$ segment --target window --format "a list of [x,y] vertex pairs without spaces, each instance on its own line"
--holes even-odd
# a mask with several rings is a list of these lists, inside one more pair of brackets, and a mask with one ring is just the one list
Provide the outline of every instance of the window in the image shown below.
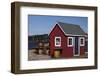
[[80,46],[84,46],[85,45],[85,41],[84,37],[81,37],[80,40]]
[[68,37],[68,47],[74,46],[73,45],[73,37]]
[[61,37],[55,37],[55,46],[61,46]]

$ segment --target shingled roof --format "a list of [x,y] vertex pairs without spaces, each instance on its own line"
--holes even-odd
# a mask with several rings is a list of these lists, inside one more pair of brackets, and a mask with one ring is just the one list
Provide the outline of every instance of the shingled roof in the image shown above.
[[65,34],[74,35],[86,35],[86,34],[83,30],[79,25],[72,24],[60,22],[58,22],[58,24],[62,30]]

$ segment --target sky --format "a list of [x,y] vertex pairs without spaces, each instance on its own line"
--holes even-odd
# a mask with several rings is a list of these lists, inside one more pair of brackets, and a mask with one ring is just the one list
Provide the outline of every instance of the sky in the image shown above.
[[87,34],[88,30],[88,17],[81,17],[67,16],[51,16],[47,15],[49,16],[45,15],[28,15],[28,34],[29,36],[32,35],[49,34],[50,32],[57,22],[61,22],[73,24],[80,25],[80,26]]

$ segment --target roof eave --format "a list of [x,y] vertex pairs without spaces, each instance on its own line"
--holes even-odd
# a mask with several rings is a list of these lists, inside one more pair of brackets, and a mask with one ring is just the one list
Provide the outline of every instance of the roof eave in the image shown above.
[[78,35],[68,34],[64,34],[67,36],[83,36],[87,37],[87,35]]

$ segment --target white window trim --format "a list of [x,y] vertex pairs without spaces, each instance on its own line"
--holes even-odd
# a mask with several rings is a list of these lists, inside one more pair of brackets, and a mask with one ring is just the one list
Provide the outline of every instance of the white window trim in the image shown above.
[[[55,37],[55,45],[56,47],[60,47],[61,45],[61,37]],[[60,45],[56,45],[56,39],[59,38],[60,40]]]
[[[84,37],[80,37],[80,41],[79,39],[80,46],[85,46],[85,38]],[[83,39],[83,44],[81,44],[81,39]]]
[[[72,47],[73,45],[73,37],[72,37],[68,37],[68,41],[67,39],[68,42],[67,43],[68,47]],[[71,38],[72,40],[72,45],[69,45],[69,39]]]

